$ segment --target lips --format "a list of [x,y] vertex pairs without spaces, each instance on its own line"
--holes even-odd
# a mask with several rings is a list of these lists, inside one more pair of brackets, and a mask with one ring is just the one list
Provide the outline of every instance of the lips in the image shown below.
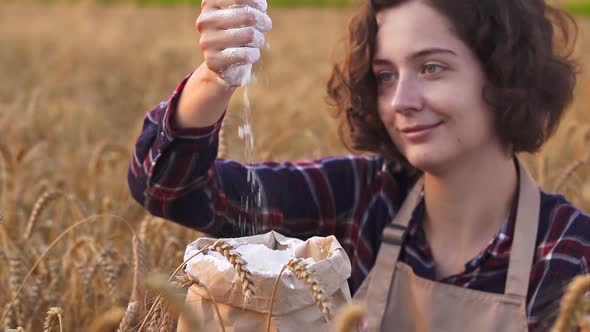
[[441,124],[442,124],[442,121],[437,123],[428,125],[419,125],[408,127],[399,130],[402,132],[405,133],[411,133],[429,129],[436,127]]

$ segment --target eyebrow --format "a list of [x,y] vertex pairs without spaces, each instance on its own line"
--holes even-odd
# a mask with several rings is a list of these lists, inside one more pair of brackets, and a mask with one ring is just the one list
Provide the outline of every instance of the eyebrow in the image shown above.
[[[429,55],[442,53],[445,54],[450,54],[456,56],[458,55],[453,51],[448,49],[440,48],[429,48],[427,49],[421,50],[408,56],[406,59],[410,60],[414,60],[418,58],[424,57]],[[372,64],[375,65],[390,65],[391,63],[389,60],[377,58],[373,60]]]

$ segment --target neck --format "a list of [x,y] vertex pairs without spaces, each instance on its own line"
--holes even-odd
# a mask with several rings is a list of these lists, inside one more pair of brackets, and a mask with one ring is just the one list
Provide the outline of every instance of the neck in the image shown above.
[[472,257],[481,251],[499,229],[510,210],[511,204],[517,189],[517,173],[511,154],[483,154],[476,157],[461,161],[459,165],[444,173],[432,174],[426,172],[424,176],[425,208],[425,219],[423,225],[426,235],[434,250],[448,248],[442,251],[460,252]]

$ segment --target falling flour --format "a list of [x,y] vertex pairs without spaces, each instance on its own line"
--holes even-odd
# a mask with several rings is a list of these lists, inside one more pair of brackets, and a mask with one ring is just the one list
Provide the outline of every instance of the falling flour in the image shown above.
[[[260,48],[264,46],[265,39],[262,32],[271,30],[272,21],[266,13],[267,5],[266,0],[253,0],[252,6],[240,4],[233,5],[226,9],[213,12],[208,15],[220,15],[222,19],[226,21],[234,19],[238,16],[248,15],[253,17],[254,21],[252,25],[255,29],[252,37],[252,41],[243,47],[228,48],[221,51],[223,56],[235,62],[247,63],[230,67],[220,74],[221,78],[230,86],[243,88],[243,124],[238,126],[238,135],[244,142],[245,164],[252,164],[254,160],[254,136],[251,123],[251,111],[248,90],[248,86],[256,81],[252,71],[252,64],[260,60]],[[262,189],[256,181],[253,167],[247,167],[246,178],[249,187],[240,197],[241,208],[248,214],[254,209],[261,207],[262,201]],[[255,217],[245,221],[240,214],[238,225],[242,236],[255,234],[262,229],[261,220]],[[244,29],[252,29],[243,25],[240,29],[233,29],[232,33],[239,34],[244,33]],[[267,42],[267,48],[271,48]]]

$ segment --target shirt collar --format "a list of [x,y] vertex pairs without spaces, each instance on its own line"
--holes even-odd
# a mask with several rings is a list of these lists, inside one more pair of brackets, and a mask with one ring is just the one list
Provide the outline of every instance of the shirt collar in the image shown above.
[[[513,198],[510,210],[501,226],[493,238],[489,241],[487,245],[477,256],[466,262],[464,273],[468,273],[477,269],[491,257],[509,259],[507,246],[511,246],[515,226],[518,203],[518,189]],[[418,251],[421,256],[429,260],[433,260],[433,256],[422,228],[422,222],[425,211],[425,206],[424,193],[422,192],[419,199],[419,203],[414,210],[408,228],[408,239],[415,245],[414,249]]]

